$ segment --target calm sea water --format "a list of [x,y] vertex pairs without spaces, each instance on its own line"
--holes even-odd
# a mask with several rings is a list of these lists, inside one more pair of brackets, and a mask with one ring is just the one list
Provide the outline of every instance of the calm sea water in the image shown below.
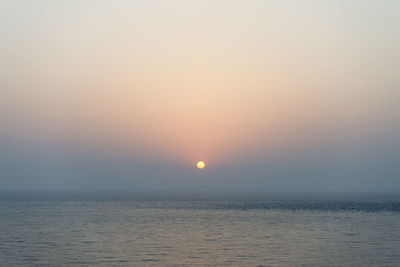
[[400,266],[400,199],[397,195],[352,196],[348,195],[314,196],[303,195],[225,194],[95,194],[41,193],[29,194],[1,193],[0,198],[0,266],[60,266],[64,265],[93,266],[169,266],[179,265],[218,266],[282,266],[299,265],[354,266],[365,265]]

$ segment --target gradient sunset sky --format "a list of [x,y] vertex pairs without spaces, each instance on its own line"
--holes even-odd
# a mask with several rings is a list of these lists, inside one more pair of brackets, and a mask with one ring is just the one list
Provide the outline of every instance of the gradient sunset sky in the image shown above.
[[[0,190],[133,190],[300,191],[400,191],[400,1],[177,1],[173,0],[163,1],[11,1],[0,1]],[[196,170],[198,159],[207,163],[205,170]]]

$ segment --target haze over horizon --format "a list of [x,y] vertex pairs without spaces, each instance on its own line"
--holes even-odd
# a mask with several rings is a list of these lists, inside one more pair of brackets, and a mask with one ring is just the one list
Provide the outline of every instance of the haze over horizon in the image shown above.
[[[53,190],[168,190],[304,192],[400,192],[400,1],[212,1],[44,1],[0,1],[0,191]],[[206,169],[197,170],[196,163],[202,159],[206,164]]]

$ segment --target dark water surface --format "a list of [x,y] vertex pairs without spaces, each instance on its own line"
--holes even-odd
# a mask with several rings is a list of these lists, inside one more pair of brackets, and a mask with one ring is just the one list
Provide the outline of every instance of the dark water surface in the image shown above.
[[189,265],[208,266],[276,266],[298,265],[353,266],[365,265],[400,266],[400,199],[398,195],[295,195],[249,194],[173,194],[157,193],[147,194],[121,193],[117,194],[51,193],[0,193],[0,266],[56,266],[69,265],[86,266],[149,266]]

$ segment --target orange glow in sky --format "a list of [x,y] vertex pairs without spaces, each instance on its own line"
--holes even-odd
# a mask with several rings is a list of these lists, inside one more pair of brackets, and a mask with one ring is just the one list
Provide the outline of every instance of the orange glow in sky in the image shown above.
[[[13,62],[1,66],[3,89],[0,104],[7,115],[0,121],[6,130],[18,121],[32,132],[38,129],[45,132],[86,138],[117,149],[129,150],[143,158],[177,162],[190,166],[201,157],[211,163],[224,162],[261,150],[272,153],[288,143],[301,143],[303,137],[314,131],[314,126],[323,129],[344,129],[357,124],[364,125],[378,113],[371,108],[377,100],[374,84],[381,84],[382,106],[387,107],[386,99],[398,99],[395,82],[398,78],[392,57],[398,53],[399,34],[388,34],[399,29],[387,27],[384,35],[374,31],[379,27],[360,28],[362,19],[366,19],[356,8],[351,16],[344,16],[340,5],[325,6],[317,1],[313,3],[319,8],[306,8],[293,2],[291,8],[279,1],[249,1],[243,13],[243,1],[217,1],[212,8],[204,1],[160,1],[153,5],[151,1],[132,1],[120,6],[110,1],[74,2],[76,10],[92,10],[76,14],[73,21],[63,5],[32,5],[29,17],[16,11],[14,25],[20,20],[31,26],[28,31],[4,30],[2,44],[3,62]],[[311,11],[317,10],[329,15],[321,26],[320,15]],[[378,16],[399,19],[376,11]],[[346,30],[340,31],[342,23]]]

